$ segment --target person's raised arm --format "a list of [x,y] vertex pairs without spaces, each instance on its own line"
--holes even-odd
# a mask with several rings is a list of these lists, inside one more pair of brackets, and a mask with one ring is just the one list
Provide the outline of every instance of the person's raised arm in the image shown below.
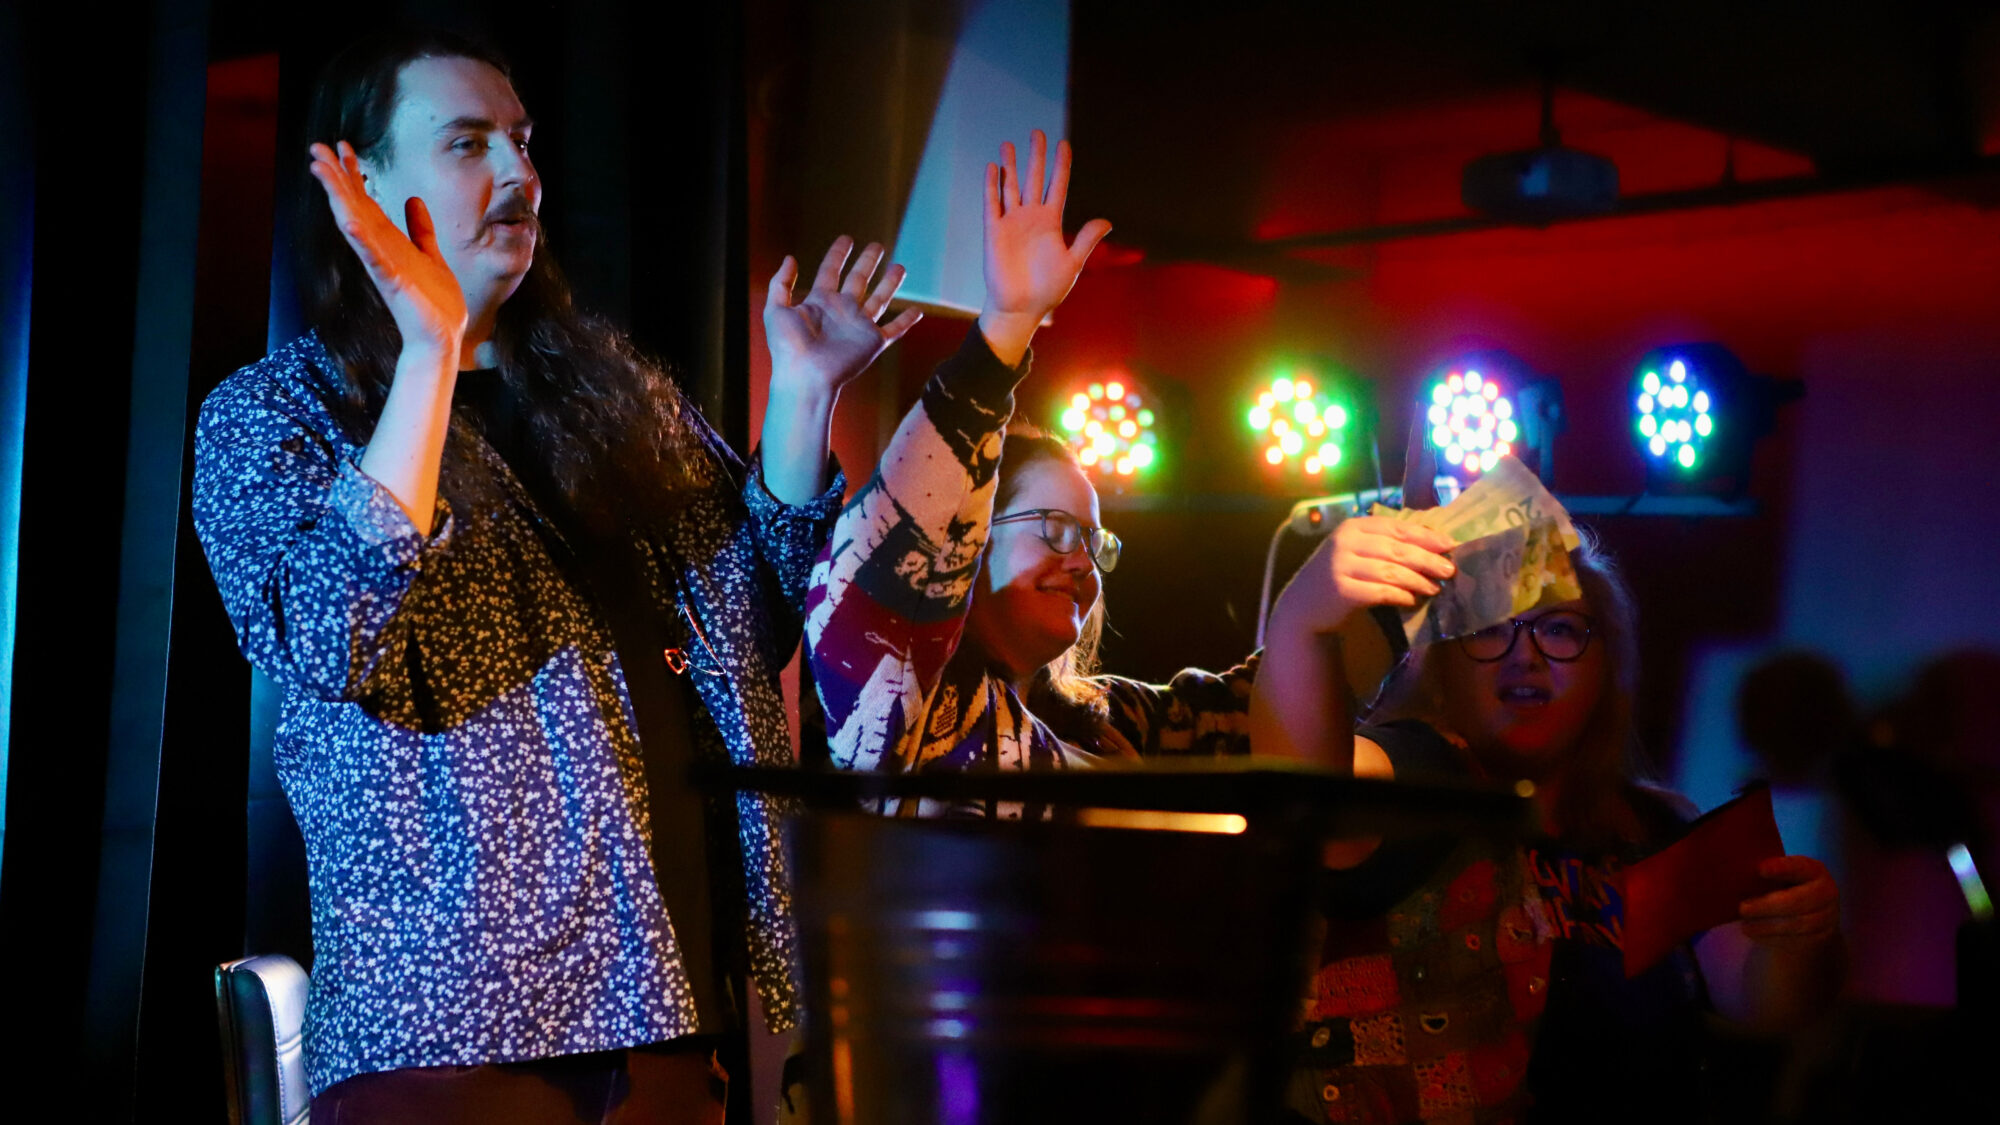
[[468,314],[464,296],[439,247],[430,214],[422,200],[412,197],[406,205],[407,236],[391,222],[367,191],[356,154],[346,141],[339,141],[337,152],[323,144],[313,144],[311,172],[324,188],[337,226],[367,271],[401,335],[402,348],[383,409],[359,466],[394,497],[421,534],[429,535],[435,511],[440,467]]
[[826,715],[832,761],[841,768],[870,768],[899,760],[956,649],[991,518],[998,456],[1033,329],[1067,296],[1091,250],[1110,225],[1099,220],[1085,225],[1073,244],[1063,238],[1062,212],[1069,167],[1068,146],[1058,146],[1055,181],[1044,190],[1045,136],[1033,135],[1028,183],[1018,185],[1011,146],[1002,147],[1009,191],[1003,200],[1000,172],[989,165],[985,190],[984,259],[988,294],[978,333],[936,371],[884,450],[871,478],[841,514],[827,549],[814,569],[808,602],[807,652]]
[[831,418],[840,391],[922,318],[920,310],[907,309],[885,324],[876,323],[906,276],[902,265],[889,265],[870,293],[868,285],[884,258],[883,246],[871,242],[842,277],[842,270],[853,247],[853,240],[841,235],[826,252],[808,292],[796,300],[792,291],[799,272],[797,260],[788,255],[769,283],[763,318],[772,364],[769,395],[763,422],[759,453],[765,485],[778,500],[791,505],[807,504],[827,488],[826,471]]
[[[1273,607],[1259,671],[1252,691],[1248,722],[1250,749],[1259,754],[1292,758],[1358,777],[1393,778],[1393,765],[1379,745],[1353,734],[1354,713],[1339,633],[1352,617],[1376,606],[1414,606],[1418,598],[1438,593],[1437,581],[1449,577],[1456,568],[1442,553],[1454,545],[1449,536],[1425,527],[1377,517],[1360,517],[1343,521],[1286,586]],[[1352,868],[1374,853],[1380,840],[1372,838],[1328,840],[1321,856],[1329,867]]]
[[1275,601],[1261,664],[1252,692],[1249,723],[1251,746],[1256,753],[1299,759],[1342,772],[1356,772],[1353,704],[1347,683],[1339,632],[1352,616],[1376,606],[1408,607],[1439,590],[1438,582],[1454,573],[1454,565],[1442,554],[1454,545],[1450,537],[1433,529],[1379,517],[1359,517],[1343,521],[1304,564]]

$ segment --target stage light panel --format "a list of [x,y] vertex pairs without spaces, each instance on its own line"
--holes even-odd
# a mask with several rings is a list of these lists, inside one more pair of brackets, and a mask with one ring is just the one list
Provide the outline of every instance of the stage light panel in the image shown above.
[[1693,342],[1659,347],[1646,354],[1635,367],[1628,393],[1635,444],[1645,465],[1648,491],[1657,494],[1710,494],[1739,497],[1747,488],[1752,447],[1775,426],[1778,406],[1803,395],[1802,384],[1751,373],[1734,353],[1717,342]]
[[1426,416],[1431,425],[1431,441],[1452,473],[1468,476],[1491,470],[1503,456],[1513,453],[1520,429],[1512,419],[1514,410],[1503,386],[1506,376],[1490,367],[1482,371],[1477,361],[1449,365],[1432,384]]
[[1741,365],[1724,362],[1706,349],[1687,349],[1684,355],[1674,349],[1661,349],[1642,360],[1633,385],[1634,418],[1641,449],[1648,460],[1649,478],[1671,470],[1691,474],[1700,468],[1711,453],[1711,442],[1719,439],[1715,412],[1717,389],[1709,384],[1729,381],[1723,369]]
[[1553,438],[1565,427],[1561,387],[1555,380],[1539,376],[1519,359],[1504,351],[1490,350],[1460,356],[1434,370],[1417,403],[1421,419],[1439,461],[1439,471],[1464,483],[1493,468],[1503,456],[1514,455],[1545,478],[1551,469]]
[[1268,375],[1245,410],[1257,454],[1270,471],[1285,473],[1301,471],[1308,477],[1318,477],[1341,465],[1349,456],[1351,443],[1360,438],[1356,403],[1342,401],[1355,390],[1353,381],[1334,371],[1296,364],[1279,366]]
[[1088,381],[1060,402],[1057,422],[1060,434],[1068,441],[1085,469],[1102,483],[1137,484],[1161,462],[1159,439],[1155,429],[1158,419],[1149,396],[1127,372],[1107,372]]

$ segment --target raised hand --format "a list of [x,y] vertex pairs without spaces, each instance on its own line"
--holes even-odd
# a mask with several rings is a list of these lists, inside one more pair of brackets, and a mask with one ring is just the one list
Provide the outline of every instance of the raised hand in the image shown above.
[[433,221],[423,201],[412,197],[405,206],[406,235],[392,223],[366,189],[355,152],[347,142],[340,141],[337,152],[323,144],[313,143],[311,172],[326,191],[336,224],[363,264],[401,334],[404,347],[457,354],[469,316],[462,291],[439,249]]
[[885,324],[876,323],[906,276],[902,265],[889,265],[870,293],[868,286],[886,253],[877,242],[864,247],[843,279],[842,272],[854,241],[844,235],[836,239],[823,258],[809,292],[795,302],[792,290],[800,271],[797,260],[788,255],[769,283],[763,315],[767,344],[771,353],[773,391],[833,396],[922,318],[922,312],[909,308]]
[[1047,137],[1040,130],[1032,131],[1026,180],[1018,172],[1013,144],[1002,144],[1000,164],[986,166],[983,271],[987,297],[980,318],[981,329],[998,357],[1011,364],[1019,361],[1036,326],[1065,299],[1094,248],[1112,229],[1110,223],[1099,218],[1083,225],[1072,243],[1064,238],[1062,222],[1072,159],[1067,141],[1058,143],[1052,175],[1044,182],[1047,160]]
[[1324,553],[1329,556],[1323,560],[1318,552],[1306,566],[1314,571],[1305,577],[1324,588],[1323,596],[1306,600],[1314,609],[1312,626],[1322,631],[1337,628],[1353,611],[1379,605],[1414,606],[1420,598],[1439,593],[1439,582],[1455,573],[1454,564],[1443,554],[1456,544],[1450,536],[1425,526],[1379,517],[1365,516],[1341,521]]
[[1777,948],[1809,947],[1828,940],[1839,930],[1839,890],[1826,865],[1811,857],[1794,855],[1768,859],[1761,862],[1757,873],[1768,881],[1783,884],[1782,888],[1744,901],[1739,905],[1744,935],[1756,943]]

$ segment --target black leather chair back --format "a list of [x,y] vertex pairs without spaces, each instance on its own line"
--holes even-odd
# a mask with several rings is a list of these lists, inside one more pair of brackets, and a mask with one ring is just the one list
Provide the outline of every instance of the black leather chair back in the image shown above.
[[223,1042],[230,1125],[308,1125],[309,1097],[303,1058],[303,1024],[309,981],[306,972],[293,959],[280,955],[264,955],[225,963],[216,969],[218,1013]]

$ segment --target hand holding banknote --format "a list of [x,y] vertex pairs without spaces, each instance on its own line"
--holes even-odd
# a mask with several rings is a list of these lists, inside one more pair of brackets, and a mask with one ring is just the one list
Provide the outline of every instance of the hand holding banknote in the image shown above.
[[1334,533],[1329,565],[1332,575],[1333,608],[1338,618],[1324,623],[1334,627],[1357,610],[1380,605],[1415,607],[1422,599],[1438,595],[1441,583],[1457,573],[1457,565],[1443,554],[1456,544],[1449,534],[1430,527],[1374,516],[1344,520]]
[[1505,621],[1538,605],[1581,597],[1568,555],[1582,542],[1562,505],[1514,458],[1506,457],[1448,506],[1423,510],[1393,510],[1376,506],[1373,513],[1387,519],[1426,526],[1446,533],[1457,546],[1453,553],[1460,571],[1434,598],[1403,609],[1402,621],[1406,644],[1416,646],[1464,635]]
[[[1532,607],[1582,597],[1568,554],[1582,542],[1562,505],[1516,460],[1508,456],[1445,507],[1417,510],[1374,507],[1369,516],[1343,524],[1330,551],[1335,572],[1344,672],[1356,700],[1372,699],[1383,678],[1409,649],[1477,631],[1504,622]],[[1383,550],[1377,545],[1384,535],[1405,546],[1416,546],[1414,539],[1385,530],[1384,526],[1420,528],[1432,533],[1422,546],[1434,559],[1449,551],[1456,568],[1448,576],[1431,569],[1413,577],[1438,578],[1436,584],[1380,581]],[[1359,524],[1350,544],[1343,550],[1340,534]],[[1390,607],[1369,615],[1351,612],[1363,606]]]
[[1380,605],[1402,610],[1418,605],[1440,592],[1442,583],[1457,573],[1457,565],[1442,553],[1454,545],[1449,535],[1432,528],[1376,516],[1345,519],[1311,556],[1280,598],[1282,611],[1274,609],[1273,621],[1281,617],[1289,626],[1310,633],[1338,632],[1350,619]]

